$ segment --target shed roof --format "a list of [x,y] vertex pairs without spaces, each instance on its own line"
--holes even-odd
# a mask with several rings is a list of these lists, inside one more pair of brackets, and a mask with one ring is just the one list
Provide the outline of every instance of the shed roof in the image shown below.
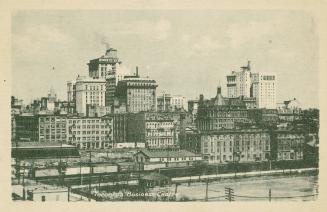
[[184,150],[148,150],[142,150],[135,154],[142,153],[146,156],[150,158],[163,158],[171,157],[169,158],[184,157],[191,157],[200,156],[200,155]]

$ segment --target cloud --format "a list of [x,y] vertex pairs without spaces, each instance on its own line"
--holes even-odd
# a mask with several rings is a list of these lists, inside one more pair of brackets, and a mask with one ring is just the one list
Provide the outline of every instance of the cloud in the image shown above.
[[165,20],[162,20],[158,21],[155,25],[155,35],[157,40],[166,40],[169,34],[169,32],[171,28],[171,23],[169,21]]
[[201,51],[205,52],[218,49],[218,48],[222,47],[222,43],[215,39],[214,39],[209,35],[204,35],[197,42],[192,45],[192,49],[198,52]]
[[24,51],[30,55],[38,54],[41,49],[45,49],[49,46],[53,45],[58,47],[60,42],[60,45],[67,44],[71,41],[70,37],[58,29],[57,28],[45,25],[35,25],[37,26],[28,27],[20,30],[19,32],[13,33],[13,46],[14,50],[20,51]]
[[226,32],[227,37],[230,39],[230,46],[233,48],[238,48],[250,42],[256,42],[261,41],[263,37],[264,38],[274,33],[273,31],[275,27],[274,28],[275,25],[273,24],[257,22],[248,22],[250,23],[234,24],[230,24]]
[[[143,37],[149,40],[154,41],[161,41],[165,40],[169,37],[170,33],[172,27],[170,22],[168,20],[164,19],[159,19],[161,20],[151,21],[149,20],[135,21],[127,23],[126,22],[122,23],[116,23],[111,25],[113,33],[123,35],[131,35]],[[103,33],[105,37],[109,33],[105,31]]]

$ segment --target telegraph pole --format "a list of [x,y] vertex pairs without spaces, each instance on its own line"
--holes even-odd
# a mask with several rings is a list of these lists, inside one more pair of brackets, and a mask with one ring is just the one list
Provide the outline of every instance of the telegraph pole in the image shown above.
[[225,187],[225,199],[231,202],[232,201],[234,201],[234,190],[233,189],[229,187]]
[[206,190],[205,201],[208,201],[208,187],[209,181],[207,177],[206,180]]
[[92,153],[91,155],[92,151],[90,149],[89,154],[89,201],[91,201],[91,188],[92,174],[92,169],[91,165],[92,159],[91,161]]

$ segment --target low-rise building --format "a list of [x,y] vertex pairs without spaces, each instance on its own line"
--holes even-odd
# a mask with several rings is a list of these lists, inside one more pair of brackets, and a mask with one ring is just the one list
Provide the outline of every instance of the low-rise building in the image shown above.
[[202,160],[202,159],[201,155],[197,154],[184,150],[139,150],[134,156],[134,161],[138,163],[156,163],[160,162],[162,163],[185,162],[189,162],[198,161]]
[[113,141],[112,132],[112,118],[106,117],[107,118],[85,117],[68,117],[67,120],[68,143],[74,144],[76,146],[81,149],[102,149],[112,147],[112,139]]
[[270,139],[270,135],[267,130],[259,129],[232,129],[228,130],[223,130],[201,133],[201,153],[203,154],[203,158],[209,161],[209,163],[215,163],[238,162],[244,162],[265,161],[270,159],[271,144]]
[[197,99],[195,100],[189,100],[188,103],[188,112],[192,114],[192,119],[194,123],[197,117],[199,102],[199,100]]
[[158,96],[157,99],[157,111],[160,112],[164,112],[171,111],[171,100],[172,98],[170,94],[167,94],[163,93],[163,94]]
[[305,143],[305,134],[306,133],[295,130],[287,128],[288,129],[279,129],[274,132],[276,137],[277,147],[277,160],[299,160],[303,159],[303,151]]
[[181,149],[185,149],[185,150],[199,154],[201,154],[201,137],[199,132],[196,128],[195,126],[189,126],[185,128],[184,132],[179,134],[179,145]]
[[19,115],[16,115],[15,118],[15,138],[16,140],[27,141],[39,141],[39,122],[38,117],[32,114],[23,114]]
[[67,132],[66,125],[67,117],[65,116],[44,115],[43,115],[38,115],[40,116],[37,116],[39,127],[39,133],[38,131],[39,136],[38,141],[41,142],[53,142],[66,143],[67,141]]
[[133,114],[128,114],[127,134],[127,138],[128,142],[137,143],[145,143],[145,146],[149,148],[163,148],[172,147],[176,146],[177,142],[176,124],[171,113],[144,112]]

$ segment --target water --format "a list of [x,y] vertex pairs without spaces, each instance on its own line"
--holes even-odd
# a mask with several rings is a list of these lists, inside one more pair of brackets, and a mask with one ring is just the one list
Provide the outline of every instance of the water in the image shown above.
[[[233,189],[234,193],[234,201],[269,201],[269,189],[271,189],[271,201],[311,201],[317,199],[318,187],[318,176],[308,175],[310,176],[297,175],[283,176],[271,176],[253,177],[237,179],[222,179],[224,180],[210,182],[208,186],[208,201],[227,201],[225,198],[225,187],[229,187]],[[206,194],[206,184],[202,181],[197,183],[192,183],[189,187],[187,183],[182,184],[177,187],[177,199],[184,197],[186,197],[190,200],[197,201],[204,201]],[[153,192],[163,191],[170,193],[174,193],[176,188],[174,184],[173,186],[162,188],[154,188]]]

